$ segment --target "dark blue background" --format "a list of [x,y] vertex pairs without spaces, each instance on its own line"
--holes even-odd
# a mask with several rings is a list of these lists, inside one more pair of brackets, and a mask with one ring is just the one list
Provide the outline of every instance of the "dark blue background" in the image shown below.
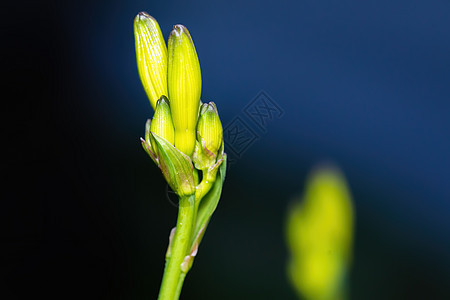
[[225,126],[239,116],[245,118],[244,109],[262,89],[285,113],[269,122],[263,131],[249,123],[259,138],[230,167],[221,203],[215,214],[183,291],[184,299],[296,299],[285,277],[286,253],[283,228],[288,203],[302,191],[304,180],[312,166],[329,160],[340,166],[346,175],[353,194],[357,220],[354,263],[350,279],[351,299],[447,299],[450,295],[450,158],[450,3],[446,1],[231,1],[222,2],[202,1],[114,1],[29,3],[5,10],[5,52],[7,83],[14,93],[5,100],[10,120],[5,124],[7,189],[4,213],[5,226],[2,282],[7,299],[20,299],[26,295],[39,294],[61,298],[81,297],[91,299],[152,299],[156,297],[161,277],[168,233],[175,223],[176,211],[165,198],[165,184],[157,169],[141,148],[137,138],[143,134],[145,120],[153,115],[137,74],[132,21],[138,11],[145,10],[157,19],[166,38],[174,24],[181,23],[190,29],[200,60],[203,79],[202,100],[216,102]]

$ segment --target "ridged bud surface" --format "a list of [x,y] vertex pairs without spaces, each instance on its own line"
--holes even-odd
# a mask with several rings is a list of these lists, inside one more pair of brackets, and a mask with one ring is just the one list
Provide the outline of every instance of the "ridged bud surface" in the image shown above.
[[217,154],[222,144],[223,136],[223,131],[221,122],[218,113],[216,106],[213,102],[202,104],[198,122],[197,127],[197,140],[202,144],[204,140],[204,144],[207,149],[214,154]]
[[200,66],[196,51],[191,37],[188,30],[182,25],[175,25],[170,35],[168,43],[168,84],[169,96],[175,133],[175,146],[186,155],[191,156],[195,146],[196,128],[202,85]]
[[167,48],[161,31],[159,25],[156,20],[145,12],[141,12],[134,18],[134,28],[136,55],[139,75],[145,91],[154,110],[155,109],[157,100],[163,95],[168,97],[167,74],[167,67],[168,63],[167,54]]

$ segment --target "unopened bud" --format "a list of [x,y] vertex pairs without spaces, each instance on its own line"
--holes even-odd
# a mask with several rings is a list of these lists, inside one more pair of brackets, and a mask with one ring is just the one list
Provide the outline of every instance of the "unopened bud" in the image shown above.
[[155,109],[157,100],[163,95],[168,97],[167,78],[167,66],[168,62],[167,57],[167,51],[166,44],[159,26],[156,20],[145,12],[141,12],[134,18],[134,28],[136,55],[139,75],[146,93],[154,110]]
[[169,37],[168,46],[168,82],[169,98],[171,102],[171,108],[173,121],[175,132],[175,147],[187,155],[191,156],[195,146],[196,128],[202,84],[200,66],[196,51],[191,37],[188,30],[182,25],[175,25]]
[[223,133],[222,126],[215,103],[211,102],[209,103],[204,103],[201,108],[200,114],[197,126],[197,140],[206,147],[209,151],[216,155],[221,147],[223,138]]
[[165,139],[173,145],[174,143],[174,130],[170,108],[168,99],[163,95],[157,102],[156,109],[153,120],[151,121],[150,130],[153,133]]

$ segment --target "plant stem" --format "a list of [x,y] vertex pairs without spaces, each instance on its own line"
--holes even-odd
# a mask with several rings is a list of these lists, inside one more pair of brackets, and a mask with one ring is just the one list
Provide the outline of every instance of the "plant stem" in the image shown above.
[[182,272],[179,279],[178,280],[178,284],[176,292],[176,299],[178,299],[180,295],[181,291],[184,281],[185,278],[187,273]]
[[[213,182],[204,178],[203,178],[202,182],[197,186],[195,196],[196,202],[195,200],[196,211],[197,211],[202,198],[208,193],[212,186]],[[204,173],[205,175],[205,170]]]
[[181,273],[181,265],[186,255],[188,255],[191,240],[195,222],[194,215],[195,217],[195,195],[180,198],[179,209],[176,230],[173,238],[171,251],[170,252],[170,256],[167,260],[167,264],[164,273],[159,293],[158,300],[177,300],[181,292],[182,282],[179,285],[179,280]]

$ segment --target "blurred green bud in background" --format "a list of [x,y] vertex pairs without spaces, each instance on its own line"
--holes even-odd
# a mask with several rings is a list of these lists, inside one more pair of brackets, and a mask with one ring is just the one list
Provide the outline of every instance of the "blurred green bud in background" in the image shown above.
[[288,277],[297,292],[303,299],[314,300],[339,300],[346,299],[346,277],[351,262],[354,219],[351,196],[344,177],[336,168],[328,167],[322,167],[312,172],[307,180],[304,193],[300,199],[296,199],[288,213],[286,232],[290,258],[288,265]]

